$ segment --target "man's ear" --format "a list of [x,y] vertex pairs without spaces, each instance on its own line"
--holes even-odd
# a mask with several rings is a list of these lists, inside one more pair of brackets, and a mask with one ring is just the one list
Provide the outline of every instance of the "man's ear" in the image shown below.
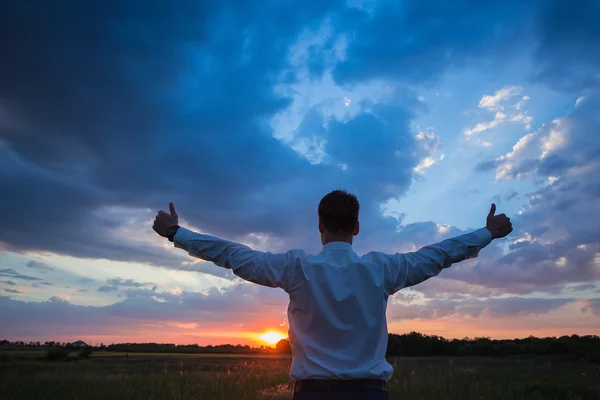
[[359,235],[358,234],[360,230],[360,224],[358,220],[355,228],[353,232],[353,236]]
[[318,228],[320,233],[323,234],[325,231],[325,227],[323,223],[322,223],[320,219],[319,220]]

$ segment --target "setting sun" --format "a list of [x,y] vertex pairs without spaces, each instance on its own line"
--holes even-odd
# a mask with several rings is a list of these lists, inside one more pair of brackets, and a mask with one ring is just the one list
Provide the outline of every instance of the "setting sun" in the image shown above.
[[277,331],[268,331],[264,333],[259,335],[258,337],[261,341],[270,345],[274,345],[278,343],[280,340],[287,338],[287,335]]

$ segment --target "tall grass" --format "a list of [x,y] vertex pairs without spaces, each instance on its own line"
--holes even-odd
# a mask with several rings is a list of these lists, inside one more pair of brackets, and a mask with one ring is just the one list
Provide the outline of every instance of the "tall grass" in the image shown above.
[[[0,400],[55,399],[150,399],[194,400],[207,399],[291,399],[291,383],[288,376],[290,360],[280,359],[235,358],[149,357],[145,359],[118,357],[99,357],[62,363],[12,356],[0,364]],[[600,366],[570,362],[509,361],[496,359],[425,359],[397,358],[391,360],[397,370],[388,384],[391,399],[413,400],[422,399],[501,400],[513,399],[534,400],[596,400],[600,399]]]

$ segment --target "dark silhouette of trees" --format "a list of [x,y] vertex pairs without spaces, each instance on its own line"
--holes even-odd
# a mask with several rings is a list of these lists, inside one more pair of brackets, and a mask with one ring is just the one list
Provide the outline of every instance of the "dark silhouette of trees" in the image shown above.
[[[388,334],[387,356],[474,356],[497,357],[526,356],[532,355],[541,356],[566,356],[588,362],[600,363],[600,336],[594,335],[581,336],[577,335],[556,337],[538,338],[532,336],[520,339],[496,340],[484,337],[475,338],[449,339],[434,335],[426,335],[416,332],[412,332],[405,334]],[[291,353],[289,341],[285,339],[278,342],[275,348],[263,346],[259,348],[253,348],[247,345],[236,345],[200,346],[196,344],[183,345],[152,343],[127,343],[93,346],[86,347],[82,352],[89,351],[111,351],[127,353],[195,353],[218,354],[287,354]],[[54,349],[68,352],[72,346],[68,343],[62,344],[58,342],[48,341],[41,344],[37,342],[31,342],[0,340],[0,350],[6,350],[22,348],[33,348],[46,349],[50,352]],[[49,357],[64,357],[58,353]]]
[[69,350],[66,350],[62,348],[52,348],[46,352],[45,359],[49,361],[68,361],[69,359]]
[[282,339],[276,344],[276,348],[277,352],[284,354],[291,354],[292,352],[290,344],[288,339]]
[[92,347],[90,346],[85,346],[80,352],[78,356],[81,358],[87,359],[88,358],[92,355],[93,351]]
[[593,360],[593,355],[600,355],[600,336],[594,335],[580,336],[576,335],[559,337],[537,338],[532,336],[522,339],[494,340],[486,337],[457,339],[450,340],[434,335],[425,335],[415,332],[401,335],[389,333],[387,355],[392,356],[472,356],[501,357],[531,355],[572,355],[579,359],[587,358]]

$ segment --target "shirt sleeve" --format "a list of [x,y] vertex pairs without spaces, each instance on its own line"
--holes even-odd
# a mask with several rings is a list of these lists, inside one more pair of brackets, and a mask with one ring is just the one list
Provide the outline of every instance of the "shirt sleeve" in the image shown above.
[[470,233],[445,240],[436,244],[426,246],[415,252],[391,255],[379,253],[374,254],[384,263],[384,273],[385,287],[388,294],[392,295],[403,288],[413,286],[439,274],[441,270],[448,267],[454,263],[477,257],[480,250],[489,244],[492,240],[492,235],[485,227]]
[[215,237],[194,232],[184,228],[180,227],[173,239],[176,247],[186,250],[188,254],[206,261],[210,261],[220,267],[231,269],[235,275],[245,280],[265,286],[272,287],[279,287],[290,293],[294,285],[295,270],[302,252],[293,250],[286,253],[276,254],[254,250],[244,245]]

